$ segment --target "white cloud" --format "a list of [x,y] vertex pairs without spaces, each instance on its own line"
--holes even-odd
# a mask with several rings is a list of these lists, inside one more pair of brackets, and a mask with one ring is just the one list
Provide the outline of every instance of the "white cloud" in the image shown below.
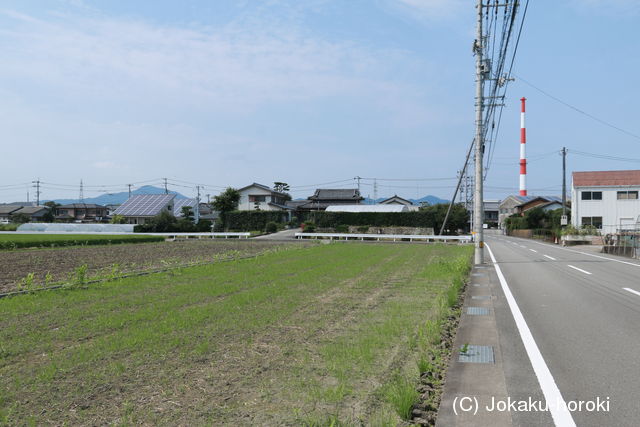
[[417,63],[407,52],[376,49],[347,42],[330,42],[311,37],[291,29],[273,28],[238,28],[233,24],[223,28],[184,28],[155,26],[145,22],[119,19],[64,16],[46,22],[29,16],[5,12],[15,25],[0,34],[0,45],[6,49],[0,76],[33,82],[42,89],[57,91],[65,98],[98,99],[105,101],[132,99],[135,104],[143,99],[156,103],[203,106],[228,111],[245,111],[273,102],[319,98],[337,95],[383,98],[416,92],[403,82],[393,78],[393,63],[399,61]]
[[472,3],[459,0],[390,0],[413,13],[417,13],[419,18],[434,19],[447,18],[455,15],[464,10],[464,7],[472,7]]

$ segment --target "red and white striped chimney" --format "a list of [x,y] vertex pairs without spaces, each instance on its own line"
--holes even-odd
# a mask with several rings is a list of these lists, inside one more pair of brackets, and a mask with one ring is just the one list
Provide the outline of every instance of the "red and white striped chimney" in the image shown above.
[[525,115],[525,106],[526,98],[522,97],[521,100],[521,130],[520,153],[520,172],[519,193],[522,197],[527,195],[526,184],[526,138]]

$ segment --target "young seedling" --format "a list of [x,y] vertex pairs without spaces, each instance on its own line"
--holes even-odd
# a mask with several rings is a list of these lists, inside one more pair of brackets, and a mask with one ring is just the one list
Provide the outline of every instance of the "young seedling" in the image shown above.
[[461,347],[460,352],[462,354],[466,354],[468,352],[469,348],[469,344],[467,343],[466,343]]

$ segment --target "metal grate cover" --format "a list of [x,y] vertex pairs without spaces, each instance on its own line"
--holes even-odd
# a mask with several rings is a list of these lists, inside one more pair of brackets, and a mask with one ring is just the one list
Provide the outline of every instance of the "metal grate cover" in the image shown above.
[[458,361],[464,363],[495,363],[493,346],[468,345],[466,353],[462,353],[462,347],[459,352],[459,357]]
[[490,313],[488,308],[480,307],[468,307],[467,310],[467,314],[470,315],[489,315],[489,313]]
[[481,296],[473,296],[470,298],[477,300],[489,300],[493,297],[489,295],[483,295]]

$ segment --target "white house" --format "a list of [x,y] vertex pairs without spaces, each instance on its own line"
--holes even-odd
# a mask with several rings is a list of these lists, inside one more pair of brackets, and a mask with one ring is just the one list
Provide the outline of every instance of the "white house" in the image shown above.
[[640,216],[640,170],[574,172],[572,183],[572,225],[576,227],[590,225],[597,227],[604,234],[614,233],[618,230],[625,229],[636,229]]
[[238,205],[238,210],[261,210],[274,210],[278,211],[289,210],[292,208],[287,207],[286,203],[289,198],[287,194],[274,191],[270,187],[256,183],[255,183],[239,189],[240,197]]
[[406,206],[409,211],[415,211],[419,210],[419,207],[415,205],[409,200],[400,197],[396,195],[393,196],[384,200],[380,202],[380,204],[385,205],[402,205]]

